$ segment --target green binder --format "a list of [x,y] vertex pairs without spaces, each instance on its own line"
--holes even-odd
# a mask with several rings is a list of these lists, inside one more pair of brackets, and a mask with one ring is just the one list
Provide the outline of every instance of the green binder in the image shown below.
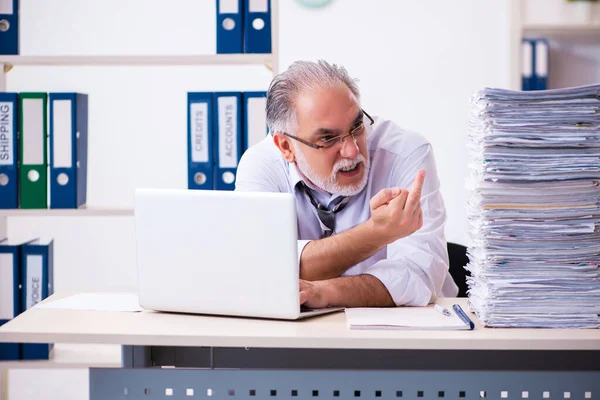
[[25,209],[39,209],[48,208],[48,191],[47,170],[48,166],[47,153],[47,93],[28,93],[19,93],[19,130],[20,134],[19,143],[20,154],[19,165],[19,207]]

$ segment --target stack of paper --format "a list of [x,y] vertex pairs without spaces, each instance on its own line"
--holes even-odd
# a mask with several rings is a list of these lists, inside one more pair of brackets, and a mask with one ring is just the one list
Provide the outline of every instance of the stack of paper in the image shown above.
[[518,92],[497,89],[485,89],[476,93],[471,100],[471,112],[469,132],[470,170],[468,211],[470,243],[468,251],[470,261],[467,267],[473,276],[469,280],[469,302],[483,325],[495,327],[600,327],[600,150],[600,84],[556,90]]

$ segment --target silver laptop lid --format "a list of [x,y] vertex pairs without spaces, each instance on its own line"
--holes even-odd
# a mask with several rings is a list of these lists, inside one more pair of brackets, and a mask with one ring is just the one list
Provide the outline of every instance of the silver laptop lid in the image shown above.
[[295,200],[292,194],[273,193],[162,189],[137,189],[135,195],[135,226],[139,299],[141,306],[148,309],[179,312],[282,318],[296,318],[299,313],[297,239]]

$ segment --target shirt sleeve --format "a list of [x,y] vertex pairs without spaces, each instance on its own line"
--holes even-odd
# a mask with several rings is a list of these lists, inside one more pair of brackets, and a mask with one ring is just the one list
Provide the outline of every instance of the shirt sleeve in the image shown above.
[[[440,297],[446,279],[451,279],[448,273],[448,257],[445,233],[446,212],[441,193],[433,151],[429,143],[419,147],[405,159],[397,161],[392,170],[390,185],[410,190],[418,169],[426,169],[426,175],[421,197],[421,204],[423,215],[423,226],[410,236],[397,240],[387,246],[387,258],[371,265],[365,272],[378,278],[388,290],[396,305],[424,306]],[[445,296],[456,296],[458,289],[452,281],[451,289]]]

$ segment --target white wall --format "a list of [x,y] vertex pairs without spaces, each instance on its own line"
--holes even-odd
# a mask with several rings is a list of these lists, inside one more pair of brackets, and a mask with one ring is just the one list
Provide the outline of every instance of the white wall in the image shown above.
[[364,109],[371,114],[391,119],[401,126],[424,134],[432,143],[436,157],[442,189],[448,212],[447,240],[467,243],[465,212],[466,193],[464,182],[467,171],[466,131],[470,96],[475,90],[484,86],[508,87],[510,83],[509,0],[489,2],[476,0],[448,1],[385,1],[337,0],[326,9],[316,11],[299,7],[293,2],[281,7],[281,70],[297,59],[311,59],[322,58],[344,65],[352,76],[359,78]]
[[[459,1],[336,0],[329,7],[318,10],[303,9],[293,0],[280,0],[280,49],[282,70],[295,60],[323,58],[346,66],[350,74],[360,79],[364,108],[370,113],[392,119],[402,126],[423,133],[433,144],[448,212],[447,238],[453,241],[466,242],[464,179],[467,173],[466,132],[470,94],[482,86],[509,86],[509,0],[489,2],[474,0]],[[185,91],[265,90],[272,76],[265,67],[250,67],[15,67],[8,76],[8,91],[82,91],[90,94],[89,182],[88,204],[100,206],[132,206],[134,187],[146,186],[186,188]],[[108,0],[101,2],[82,2],[78,0],[22,0],[22,54],[214,54],[214,0],[179,0],[166,6],[159,0]],[[126,290],[135,288],[135,261],[132,218],[128,217],[90,218],[27,218],[10,218],[8,233],[18,239],[47,234],[55,238],[55,290]]]

